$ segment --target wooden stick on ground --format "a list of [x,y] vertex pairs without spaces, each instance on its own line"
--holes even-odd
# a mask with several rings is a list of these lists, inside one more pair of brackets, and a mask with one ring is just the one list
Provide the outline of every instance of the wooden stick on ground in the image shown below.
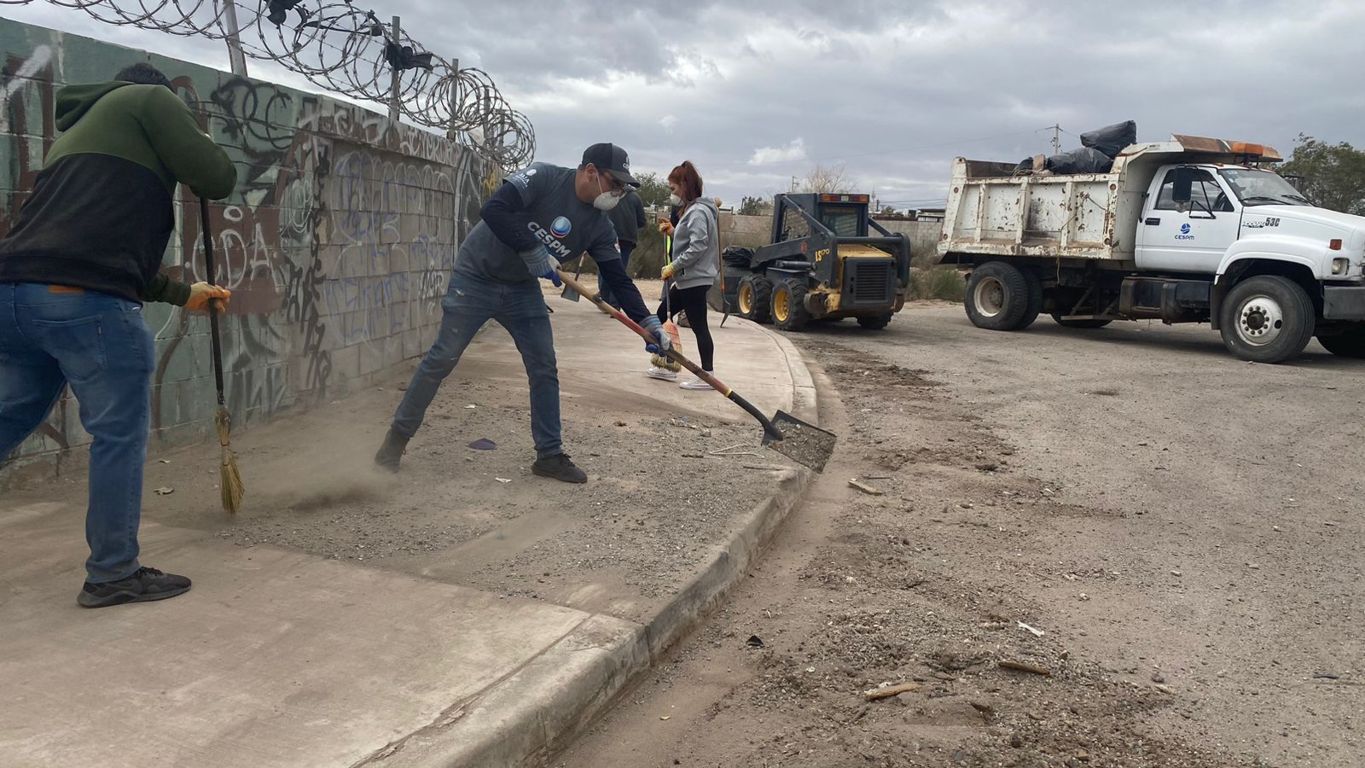
[[1026,662],[1007,659],[1003,659],[997,662],[1000,668],[1030,673],[1047,677],[1053,676],[1051,670],[1045,667]]
[[877,688],[864,691],[863,694],[867,701],[874,701],[893,697],[901,693],[917,691],[920,687],[920,683],[910,682],[903,683],[883,688]]

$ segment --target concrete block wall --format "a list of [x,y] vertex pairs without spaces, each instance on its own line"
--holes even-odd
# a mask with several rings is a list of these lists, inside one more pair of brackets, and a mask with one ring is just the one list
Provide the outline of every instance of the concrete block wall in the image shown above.
[[[497,169],[442,136],[389,121],[387,117],[333,99],[81,37],[9,21],[0,21],[0,235],[11,227],[55,137],[54,94],[63,84],[105,81],[127,64],[146,60],[167,74],[238,168],[238,186],[229,199],[210,204],[218,282],[235,291],[230,313],[222,324],[228,404],[238,429],[378,381],[423,352],[434,336],[457,245],[477,221],[479,206],[499,177]],[[143,312],[157,339],[158,367],[153,384],[153,439],[180,444],[209,436],[216,407],[206,320],[167,305],[149,304]],[[76,403],[66,392],[48,419],[0,470],[60,458],[90,441],[80,427]],[[165,254],[163,270],[187,282],[205,278],[197,198],[181,186],[176,201],[178,227]]]

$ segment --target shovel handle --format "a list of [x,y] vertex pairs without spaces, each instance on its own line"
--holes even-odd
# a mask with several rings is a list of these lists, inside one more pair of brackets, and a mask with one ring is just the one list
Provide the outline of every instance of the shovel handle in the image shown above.
[[[714,376],[675,350],[671,348],[666,353],[667,358],[676,362],[747,412],[761,423],[765,432],[765,442],[782,439],[781,433],[771,421],[757,407],[735,392]],[[560,268],[557,273],[565,285],[594,304],[599,310],[613,317],[637,334],[649,344],[656,344],[657,340],[650,332],[627,316],[620,310],[613,307],[602,300],[600,294],[590,291],[566,272]]]

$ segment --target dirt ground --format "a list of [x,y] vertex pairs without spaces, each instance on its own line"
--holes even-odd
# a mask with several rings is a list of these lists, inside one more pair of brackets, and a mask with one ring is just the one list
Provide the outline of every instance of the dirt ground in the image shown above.
[[[823,420],[842,437],[836,456],[745,584],[603,720],[561,756],[558,766],[1101,766],[1183,768],[1223,766],[1359,767],[1365,742],[1365,619],[1362,420],[1365,363],[1334,358],[1315,345],[1293,366],[1241,363],[1224,353],[1216,331],[1130,323],[1095,331],[1064,330],[1045,319],[1025,333],[1001,334],[974,329],[956,306],[914,305],[881,334],[839,324],[794,337],[820,376]],[[870,703],[862,692],[905,681],[916,689]],[[847,484],[854,477],[882,495],[869,495]],[[1002,662],[1030,666],[1048,675],[1002,668]]]
[[[248,492],[241,513],[228,517],[219,508],[217,443],[167,451],[153,445],[146,472],[143,518],[163,525],[199,529],[241,546],[271,545],[517,597],[527,597],[633,620],[650,618],[656,606],[669,600],[755,506],[776,490],[791,462],[759,445],[761,430],[747,416],[712,392],[688,392],[666,404],[650,395],[678,392],[676,385],[644,377],[648,357],[631,342],[625,372],[575,363],[560,366],[565,448],[590,477],[588,485],[573,485],[533,476],[526,375],[506,332],[493,326],[478,338],[437,395],[396,476],[375,469],[372,460],[410,373],[402,372],[382,386],[236,433],[233,443]],[[39,478],[6,495],[6,502],[63,500],[78,509],[86,491],[84,466],[74,461],[58,479]],[[597,349],[585,337],[617,330],[603,317],[558,327],[561,356]],[[193,573],[193,565],[150,554],[150,565]],[[729,340],[762,332],[732,326],[722,331]],[[492,442],[491,451],[471,447],[479,439]]]

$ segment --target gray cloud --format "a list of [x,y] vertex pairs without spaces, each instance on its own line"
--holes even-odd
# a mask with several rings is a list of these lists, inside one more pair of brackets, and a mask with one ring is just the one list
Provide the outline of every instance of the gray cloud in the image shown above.
[[[1365,91],[1351,84],[1365,66],[1365,6],[1344,0],[1310,3],[1229,0],[1195,3],[1155,0],[1138,7],[1096,2],[881,2],[810,0],[671,3],[649,0],[630,4],[529,2],[448,4],[427,0],[389,0],[375,9],[382,19],[399,12],[407,28],[435,52],[489,71],[511,102],[534,120],[541,160],[572,165],[588,143],[609,139],[629,149],[637,169],[665,172],[684,158],[694,160],[707,180],[708,192],[729,200],[778,192],[817,163],[841,164],[860,187],[902,207],[941,201],[954,155],[1010,160],[1049,150],[1050,124],[1062,125],[1064,147],[1076,146],[1075,133],[1119,120],[1136,118],[1142,139],[1161,139],[1173,131],[1263,141],[1288,152],[1300,131],[1329,140],[1365,143]],[[3,9],[7,15],[222,67],[226,58],[218,44],[121,30],[118,37],[78,11],[39,3]]]

